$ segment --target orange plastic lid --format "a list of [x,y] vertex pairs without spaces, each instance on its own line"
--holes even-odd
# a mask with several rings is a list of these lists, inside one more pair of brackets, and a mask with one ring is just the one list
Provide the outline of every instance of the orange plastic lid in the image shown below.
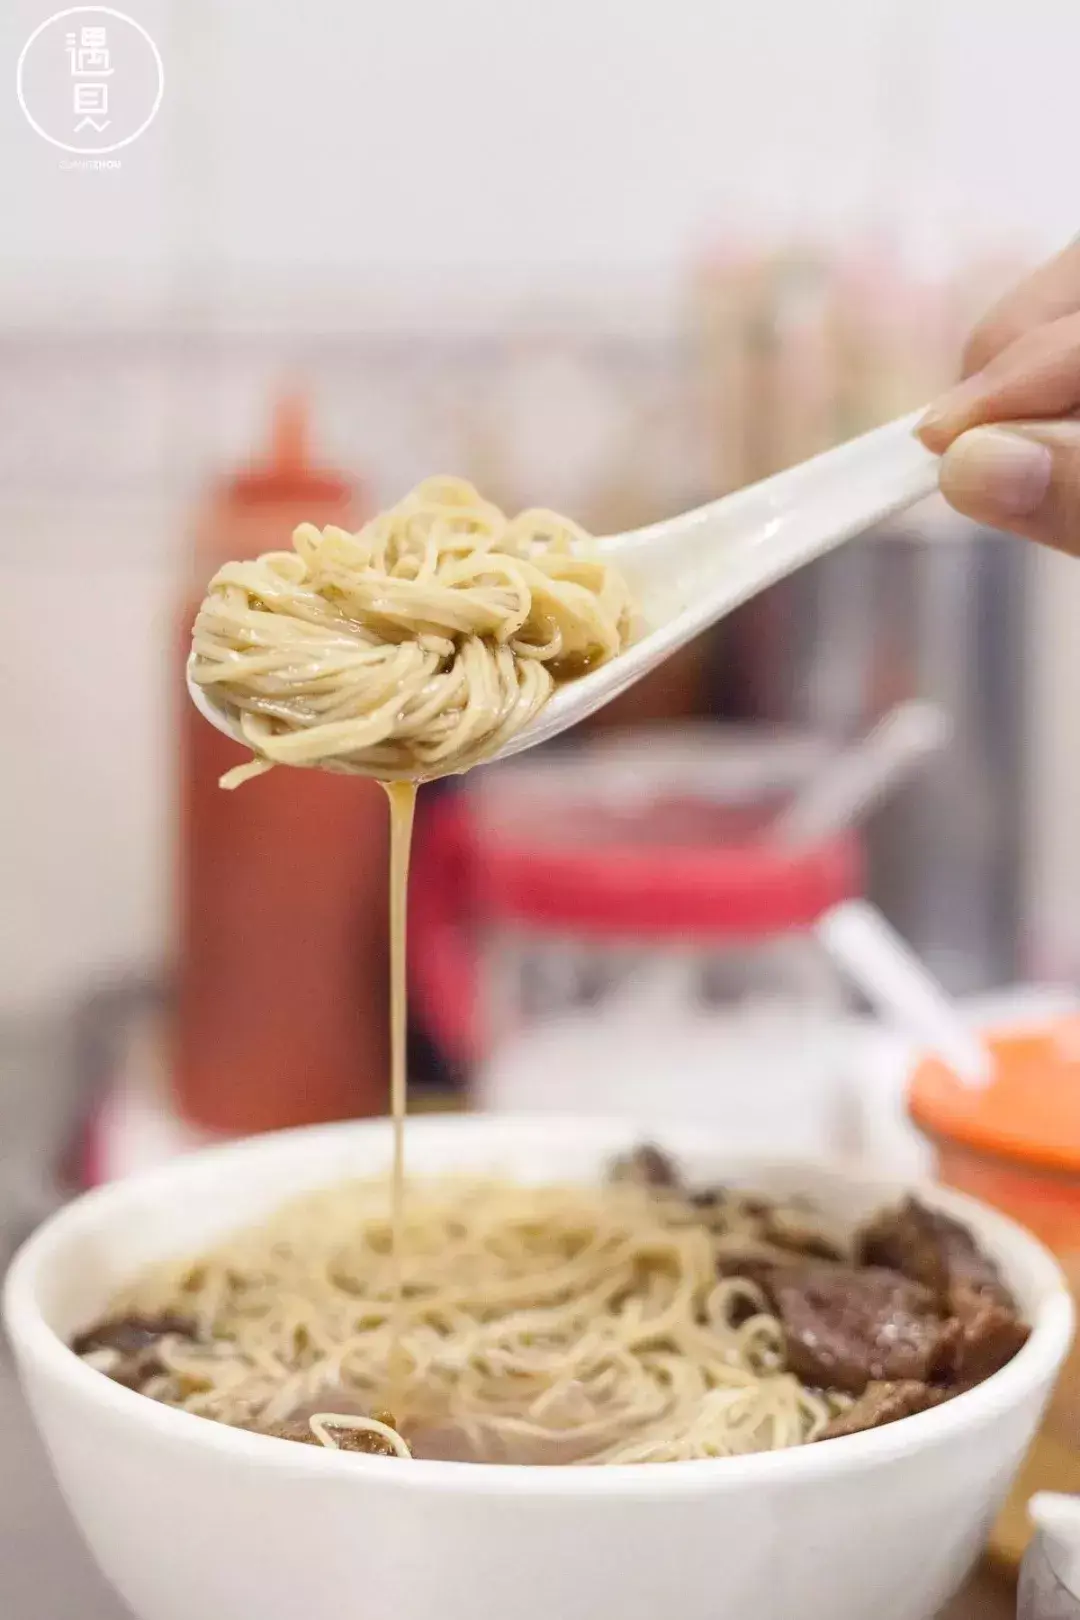
[[988,1037],[995,1060],[995,1073],[990,1085],[980,1089],[965,1086],[940,1059],[927,1059],[917,1068],[910,1086],[909,1105],[914,1122],[930,1135],[944,1138],[987,1153],[1053,1169],[1080,1172],[1080,1017],[1061,1020],[1045,1027]]

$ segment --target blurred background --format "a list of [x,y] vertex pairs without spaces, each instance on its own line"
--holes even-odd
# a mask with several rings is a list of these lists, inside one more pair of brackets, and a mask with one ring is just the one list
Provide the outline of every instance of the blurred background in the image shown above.
[[[385,813],[377,788],[279,773],[228,799],[214,785],[234,754],[186,710],[179,680],[194,600],[224,558],[283,544],[301,516],[359,522],[431,471],[462,472],[504,505],[552,504],[602,533],[705,501],[919,405],[952,376],[966,325],[1026,267],[1076,232],[1073,129],[1080,14],[1071,0],[814,0],[544,0],[399,0],[391,7],[130,0],[164,59],[166,92],[155,124],[104,170],[76,168],[29,126],[14,94],[0,96],[0,663],[4,676],[4,926],[0,934],[0,1192],[6,1242],[72,1189],[212,1135],[383,1110],[386,1096]],[[517,768],[422,796],[412,911],[414,1096],[423,1103],[696,1109],[750,1138],[791,1117],[791,1145],[919,1160],[897,1103],[868,1121],[834,1085],[853,1008],[807,942],[807,923],[831,899],[867,892],[958,996],[1080,978],[1077,840],[1080,568],[966,526],[934,502],[771,592],[622,703],[596,734]],[[855,829],[792,856],[757,836],[775,809],[898,704],[915,698],[940,711],[951,739]],[[37,0],[6,0],[0,53],[10,66],[51,9]],[[765,1040],[776,1082],[756,1114],[731,1074]]]
[[[73,167],[4,97],[0,293],[0,475],[7,848],[0,1001],[16,1096],[31,1071],[41,1134],[33,1173],[84,1180],[139,1113],[139,1155],[177,1124],[219,1133],[382,1108],[385,1094],[384,827],[375,789],[273,778],[228,800],[213,785],[232,755],[185,711],[178,677],[194,599],[219,560],[284,542],[299,516],[363,518],[433,469],[465,473],[504,504],[552,503],[599,532],[644,522],[718,495],[921,403],[950,377],[967,323],[1028,264],[1069,237],[1076,215],[1062,176],[1079,21],[1067,0],[1003,5],[767,0],[752,8],[647,0],[517,6],[404,0],[389,13],[326,1],[314,20],[298,7],[186,0],[137,7],[165,62],[167,92],[155,124],[105,171]],[[1071,981],[1080,966],[1070,808],[1080,771],[1070,731],[1080,666],[1073,623],[1080,581],[1065,563],[970,529],[934,503],[773,591],[604,718],[605,744],[572,794],[539,758],[516,783],[527,802],[540,782],[566,808],[634,783],[634,816],[671,795],[709,807],[775,803],[902,700],[927,699],[946,715],[952,740],[857,830],[857,879],[956,993],[973,994],[1032,977]],[[541,1015],[617,1017],[627,939],[667,957],[663,915],[596,919],[586,898],[545,922],[488,855],[499,833],[479,794],[429,794],[420,825],[412,1010],[418,1083],[453,1088]],[[661,821],[625,836],[653,847],[653,885],[680,881],[663,863],[680,846],[731,842],[713,820],[689,829]],[[47,11],[36,0],[11,0],[0,39],[13,60]],[[550,984],[532,957],[582,937],[588,959]],[[723,895],[689,926],[705,939],[746,936]],[[675,1019],[702,989],[667,975],[661,997]],[[507,862],[535,863],[540,829],[521,826]],[[652,721],[675,753],[662,759],[643,734],[617,739]],[[769,994],[790,995],[792,974],[768,968]],[[93,1125],[121,1092],[123,1121]]]

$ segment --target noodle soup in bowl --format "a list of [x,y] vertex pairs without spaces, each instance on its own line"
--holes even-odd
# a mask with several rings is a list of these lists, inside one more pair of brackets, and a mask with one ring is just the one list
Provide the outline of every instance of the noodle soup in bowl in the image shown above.
[[[960,1195],[923,1188],[920,1202],[959,1221],[996,1265],[1032,1330],[1026,1344],[986,1381],[936,1407],[867,1432],[781,1450],[689,1461],[592,1467],[507,1465],[397,1459],[294,1444],[176,1410],[105,1377],[67,1345],[147,1268],[210,1248],[298,1196],[389,1169],[391,1127],[380,1121],[305,1130],[217,1149],[89,1194],[46,1223],[15,1260],[6,1287],[6,1320],[27,1393],[67,1501],[102,1569],[140,1620],[297,1620],[338,1620],[344,1614],[391,1620],[652,1620],[671,1609],[688,1620],[868,1620],[927,1620],[964,1579],[1035,1429],[1071,1337],[1072,1306],[1055,1263],[1034,1239],[1003,1217]],[[409,1176],[492,1175],[531,1184],[596,1184],[637,1138],[625,1122],[467,1117],[409,1122]],[[851,1171],[732,1157],[699,1130],[654,1133],[694,1185],[742,1187],[772,1198],[808,1198],[828,1219],[852,1227],[904,1191]]]

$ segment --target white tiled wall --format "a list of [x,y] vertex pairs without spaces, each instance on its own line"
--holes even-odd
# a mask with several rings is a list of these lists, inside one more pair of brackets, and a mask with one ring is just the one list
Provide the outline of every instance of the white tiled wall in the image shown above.
[[[167,765],[159,722],[164,704],[163,640],[167,633],[172,571],[163,550],[157,558],[137,557],[146,526],[175,524],[168,511],[100,505],[73,506],[25,525],[26,547],[13,561],[8,512],[0,608],[0,664],[4,668],[3,739],[4,902],[0,944],[0,1011],[83,990],[93,979],[155,960],[163,946],[167,871]],[[80,560],[61,555],[77,537]],[[43,537],[42,555],[35,555],[35,537]]]
[[[160,41],[168,88],[159,121],[108,176],[68,174],[22,119],[13,94],[0,95],[1,274],[33,289],[66,271],[121,272],[135,304],[190,286],[195,275],[315,269],[440,272],[486,266],[511,279],[599,265],[676,265],[703,239],[756,223],[839,232],[870,218],[933,250],[975,230],[1021,231],[1040,245],[1067,237],[1077,226],[1072,170],[1075,59],[1080,42],[1080,8],[1066,0],[753,0],[400,0],[376,7],[350,0],[140,0],[139,16]],[[30,30],[55,8],[50,0],[6,0],[0,12],[0,60],[12,66]]]

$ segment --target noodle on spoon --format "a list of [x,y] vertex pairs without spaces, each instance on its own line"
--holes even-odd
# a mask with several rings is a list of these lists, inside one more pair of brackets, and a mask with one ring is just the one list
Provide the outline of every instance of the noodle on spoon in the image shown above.
[[[380,1387],[396,1410],[407,1403],[409,1322],[403,1270],[407,1261],[404,1150],[406,1087],[405,902],[410,839],[417,782],[468,768],[498,750],[535,716],[560,680],[571,678],[621,652],[631,630],[630,592],[619,574],[588,554],[588,537],[565,518],[537,508],[509,519],[464,480],[435,477],[355,533],[303,524],[293,534],[293,549],[223,566],[210,583],[193,631],[191,676],[234,721],[255,757],[221,779],[230,788],[279,764],[373,775],[386,788],[391,807],[391,1109],[394,1127],[389,1251],[393,1278]],[[334,1445],[330,1426],[312,1427],[321,1444]],[[379,1435],[380,1420],[363,1419],[360,1430]]]
[[228,774],[222,785],[233,786],[274,765],[315,766],[414,782],[463,770],[497,751],[534,717],[558,683],[619,654],[629,638],[632,613],[628,588],[618,572],[588,554],[588,537],[567,519],[539,508],[508,518],[464,480],[433,477],[355,533],[303,524],[294,533],[294,550],[225,565],[212,580],[194,627],[192,677],[237,723],[256,759]]

